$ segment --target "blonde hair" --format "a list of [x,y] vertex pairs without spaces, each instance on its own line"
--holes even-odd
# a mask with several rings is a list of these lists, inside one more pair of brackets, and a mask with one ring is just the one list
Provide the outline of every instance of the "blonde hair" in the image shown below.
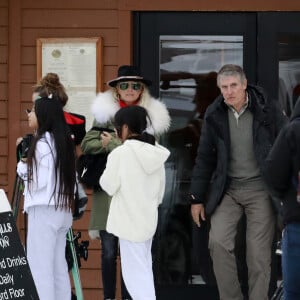
[[[143,83],[143,88],[139,97],[139,105],[143,106],[142,104],[146,101],[144,100],[150,97],[150,93],[148,87],[144,84]],[[117,91],[117,87],[111,87],[113,96],[116,102],[117,101],[119,100],[119,95]]]

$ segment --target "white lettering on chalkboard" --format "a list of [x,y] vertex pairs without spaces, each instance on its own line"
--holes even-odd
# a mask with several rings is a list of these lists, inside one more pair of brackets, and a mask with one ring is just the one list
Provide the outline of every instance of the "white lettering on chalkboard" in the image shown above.
[[25,257],[21,257],[19,256],[16,258],[6,258],[6,260],[8,267],[15,267],[23,265],[26,265],[27,263],[27,261]]
[[6,248],[10,246],[9,242],[9,238],[6,236],[0,236],[0,246],[2,249]]
[[17,289],[15,290],[14,288],[10,288],[9,291],[10,296],[12,299],[22,297],[24,297],[24,289]]
[[7,224],[0,224],[0,232],[1,236],[3,234],[12,232],[12,227],[10,223],[5,223]]
[[0,285],[9,284],[15,285],[14,284],[14,282],[13,275],[11,275],[7,273],[6,274],[2,276],[1,274],[0,277]]

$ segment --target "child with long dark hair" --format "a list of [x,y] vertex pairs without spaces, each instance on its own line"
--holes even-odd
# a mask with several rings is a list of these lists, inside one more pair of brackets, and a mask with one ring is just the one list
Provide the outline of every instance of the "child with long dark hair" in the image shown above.
[[28,114],[29,127],[35,130],[35,134],[26,158],[22,158],[17,167],[18,174],[25,181],[24,200],[24,210],[28,215],[27,250],[27,257],[39,296],[40,300],[71,299],[71,289],[67,264],[65,257],[66,235],[72,224],[72,210],[74,198],[76,178],[75,167],[75,152],[74,147],[59,99],[52,94],[47,97],[42,97],[36,100],[32,110]]
[[106,168],[100,179],[100,185],[112,198],[107,223],[106,230],[119,238],[122,272],[126,286],[133,300],[156,300],[153,276],[151,248],[152,240],[156,230],[158,218],[158,207],[162,201],[165,188],[165,169],[164,164],[169,156],[170,152],[155,141],[155,137],[147,132],[152,125],[146,109],[140,106],[129,106],[119,110],[115,115],[114,122],[118,137],[122,140],[123,144],[116,148],[109,154]]
[[[54,73],[47,73],[33,88],[32,100],[33,102],[40,97],[47,97],[51,94],[56,96],[59,100],[63,108],[65,120],[69,127],[70,133],[72,137],[74,144],[77,158],[81,153],[80,144],[86,132],[85,127],[85,116],[65,111],[65,107],[69,99],[64,86],[60,80],[58,74]],[[75,220],[81,218],[86,208],[88,199],[83,187],[77,180],[77,191],[75,208],[73,214],[73,219]]]

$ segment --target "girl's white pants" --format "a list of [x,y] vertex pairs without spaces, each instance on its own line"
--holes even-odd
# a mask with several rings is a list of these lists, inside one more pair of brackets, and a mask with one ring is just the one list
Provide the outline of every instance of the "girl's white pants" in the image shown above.
[[137,243],[122,239],[119,239],[120,245],[120,250],[122,273],[125,284],[133,300],[156,300],[153,275],[152,264],[152,253],[151,255],[152,238],[144,242]]
[[41,205],[28,208],[28,223],[27,246],[27,257],[40,300],[67,300],[71,299],[71,288],[67,264],[65,256],[66,239],[66,235],[72,224],[72,213],[64,210],[55,210],[54,206]]

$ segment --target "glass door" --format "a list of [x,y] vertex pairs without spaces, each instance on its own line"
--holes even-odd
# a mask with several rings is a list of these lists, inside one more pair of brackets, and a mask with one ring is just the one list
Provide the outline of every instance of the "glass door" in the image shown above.
[[277,13],[273,13],[258,13],[259,26],[258,31],[258,44],[260,45],[258,53],[258,61],[261,62],[258,66],[258,84],[265,87],[271,97],[279,100],[289,117],[300,94],[300,12],[283,12]]
[[[203,117],[207,106],[213,102],[220,92],[216,82],[217,72],[225,63],[243,65],[243,45],[244,39],[243,35],[161,35],[159,42],[159,60],[160,84],[159,88],[160,98],[167,106],[172,119],[171,127],[168,133],[164,138],[164,144],[171,152],[171,156],[166,164],[167,182],[167,188],[160,212],[159,234],[163,241],[169,238],[168,233],[174,224],[178,226],[185,226],[189,216],[189,207],[186,202],[191,180],[192,171],[195,161],[200,136]],[[187,235],[184,240],[183,231],[176,242],[188,243],[192,246],[184,257],[190,265],[185,278],[179,278],[191,284],[206,283],[213,283],[212,272],[207,246],[208,228],[197,229],[190,224],[186,229],[186,233],[190,233],[189,240]],[[172,267],[170,262],[170,272],[168,281],[180,280],[172,273]],[[172,244],[173,237],[177,234],[173,232],[169,243]],[[166,277],[159,277],[162,281],[166,281]],[[165,248],[160,248],[163,253]]]
[[183,202],[188,192],[191,174],[195,160],[201,128],[202,120],[206,109],[220,93],[216,83],[216,78],[217,72],[225,62],[243,65],[243,35],[231,36],[212,35],[208,36],[200,35],[196,36],[184,35],[161,35],[159,43],[160,47],[159,57],[160,75],[160,87],[159,85],[160,98],[167,106],[172,119],[171,127],[167,136],[164,140],[165,143],[171,151],[172,155],[167,164],[167,169],[169,173],[168,179],[168,187],[172,187],[166,194],[163,206],[170,207]]
[[277,47],[278,51],[278,75],[279,73],[278,81],[278,99],[281,101],[282,105],[288,116],[290,116],[297,101],[300,97],[300,33],[298,34],[280,34],[278,37]]
[[[209,228],[207,224],[198,229],[191,221],[190,208],[186,200],[186,194],[189,188],[191,174],[201,131],[202,118],[207,107],[219,93],[216,83],[216,73],[223,64],[234,63],[242,65],[250,83],[262,86],[271,100],[278,99],[287,115],[291,115],[295,102],[300,98],[300,12],[255,12],[249,13],[229,12],[140,12],[134,15],[134,63],[139,66],[146,77],[154,81],[150,91],[155,97],[159,97],[168,106],[172,119],[172,125],[169,131],[160,141],[171,150],[171,155],[166,165],[167,175],[167,183],[165,197],[159,212],[159,224],[153,247],[154,271],[157,284],[171,284],[173,289],[176,284],[215,286],[213,273],[207,245]],[[247,289],[247,271],[244,264],[238,264],[242,288]],[[276,285],[276,262],[274,258],[270,292]],[[215,294],[210,294],[206,299],[217,299]],[[242,230],[239,238],[242,242],[244,236]],[[241,245],[240,254],[244,252]]]
[[[162,137],[160,142],[171,150],[171,155],[166,164],[167,183],[164,201],[160,208],[158,229],[154,242],[153,252],[155,277],[157,284],[176,284],[199,285],[203,284],[215,286],[215,282],[208,250],[208,225],[204,224],[199,230],[191,221],[189,204],[187,200],[187,193],[189,189],[192,169],[194,164],[201,130],[202,119],[207,106],[220,94],[216,82],[216,73],[224,63],[233,63],[243,65],[250,81],[256,81],[256,56],[251,54],[256,53],[256,13],[196,13],[136,13],[135,18],[135,40],[134,63],[140,67],[144,75],[153,80],[152,94],[162,100],[168,107],[172,120],[172,124],[168,133]],[[210,295],[207,299],[216,299],[216,287],[214,295]]]

